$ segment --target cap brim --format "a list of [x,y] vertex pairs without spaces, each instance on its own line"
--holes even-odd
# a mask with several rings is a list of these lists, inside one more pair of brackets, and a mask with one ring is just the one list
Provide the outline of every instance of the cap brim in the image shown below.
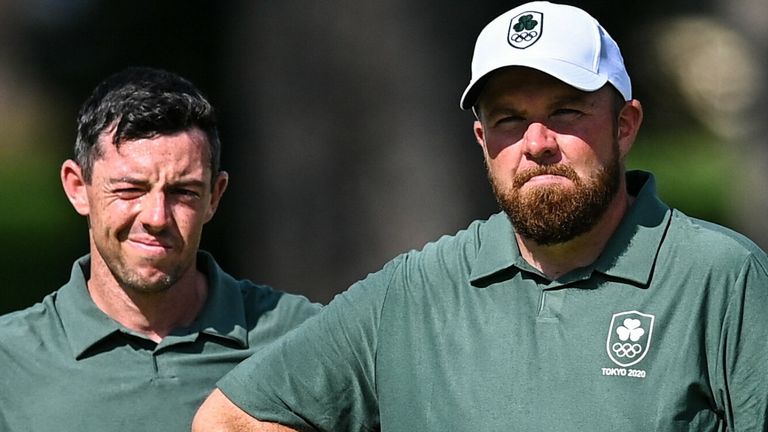
[[555,59],[535,58],[516,61],[513,65],[506,62],[499,62],[499,64],[489,64],[482,68],[487,71],[472,80],[463,93],[459,106],[464,110],[470,109],[476,102],[487,78],[493,73],[503,68],[515,66],[532,68],[548,74],[573,87],[585,91],[595,91],[604,86],[608,81],[608,77],[597,74],[591,71],[572,64]]

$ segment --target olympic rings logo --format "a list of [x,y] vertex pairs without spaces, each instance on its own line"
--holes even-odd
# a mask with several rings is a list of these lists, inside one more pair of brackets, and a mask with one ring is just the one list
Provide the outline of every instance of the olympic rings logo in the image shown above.
[[537,37],[539,32],[535,31],[529,31],[531,32],[526,32],[516,33],[514,34],[510,37],[512,41],[516,43],[520,43],[524,41],[529,41]]
[[535,30],[534,31],[517,33],[513,34],[510,38],[512,42],[519,43],[524,41],[527,42],[531,40],[536,38],[539,34],[540,33]]
[[623,343],[616,342],[611,347],[613,351],[618,357],[622,358],[624,357],[633,358],[642,352],[643,349],[641,345],[637,344]]

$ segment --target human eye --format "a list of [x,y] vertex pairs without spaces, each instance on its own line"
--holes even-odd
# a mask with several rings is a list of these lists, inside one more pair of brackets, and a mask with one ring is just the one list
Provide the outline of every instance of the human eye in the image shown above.
[[505,116],[500,116],[494,119],[495,120],[491,123],[495,126],[499,126],[506,127],[514,126],[520,124],[525,121],[525,118],[519,115],[503,115]]
[[577,118],[583,115],[583,111],[576,108],[568,107],[558,108],[558,109],[554,110],[551,116],[557,118]]
[[191,188],[181,187],[173,188],[170,192],[181,199],[186,200],[195,200],[200,198],[201,194],[198,190]]
[[133,186],[125,186],[121,187],[118,187],[113,190],[113,193],[119,198],[123,200],[131,200],[136,199],[144,195],[145,191],[141,188]]
[[186,189],[181,191],[181,193],[185,196],[193,198],[198,198],[202,195],[197,191],[193,190]]

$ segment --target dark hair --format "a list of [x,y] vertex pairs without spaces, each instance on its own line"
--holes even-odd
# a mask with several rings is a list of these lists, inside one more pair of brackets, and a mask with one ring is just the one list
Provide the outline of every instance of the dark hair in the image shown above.
[[207,136],[212,183],[219,171],[220,155],[220,143],[213,107],[202,93],[189,81],[171,72],[147,67],[130,67],[107,78],[96,87],[80,109],[78,117],[78,130],[74,150],[76,162],[80,165],[85,181],[90,184],[94,162],[103,154],[98,142],[103,133],[114,131],[112,142],[118,148],[121,142],[176,133],[198,127]]

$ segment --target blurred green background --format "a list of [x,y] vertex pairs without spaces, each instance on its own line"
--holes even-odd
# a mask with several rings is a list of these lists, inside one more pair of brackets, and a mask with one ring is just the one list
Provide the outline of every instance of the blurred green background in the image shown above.
[[[0,257],[6,268],[0,275],[0,314],[29,306],[67,281],[72,261],[88,251],[86,224],[70,207],[60,188],[58,170],[74,143],[76,110],[94,86],[107,75],[129,65],[150,65],[170,69],[191,79],[208,94],[218,111],[223,141],[223,165],[232,181],[217,216],[206,228],[203,244],[229,272],[324,302],[395,255],[457,230],[496,211],[485,177],[481,154],[471,135],[471,114],[458,110],[458,99],[467,81],[474,38],[489,20],[520,2],[398,1],[368,5],[344,1],[219,2],[205,1],[16,1],[0,2]],[[762,219],[767,205],[762,193],[766,173],[765,116],[756,106],[765,96],[767,5],[751,1],[693,2],[672,0],[628,4],[591,1],[573,2],[594,14],[621,44],[637,97],[643,102],[647,118],[627,164],[655,172],[662,197],[688,214],[724,224],[749,235],[765,248],[768,238]]]

